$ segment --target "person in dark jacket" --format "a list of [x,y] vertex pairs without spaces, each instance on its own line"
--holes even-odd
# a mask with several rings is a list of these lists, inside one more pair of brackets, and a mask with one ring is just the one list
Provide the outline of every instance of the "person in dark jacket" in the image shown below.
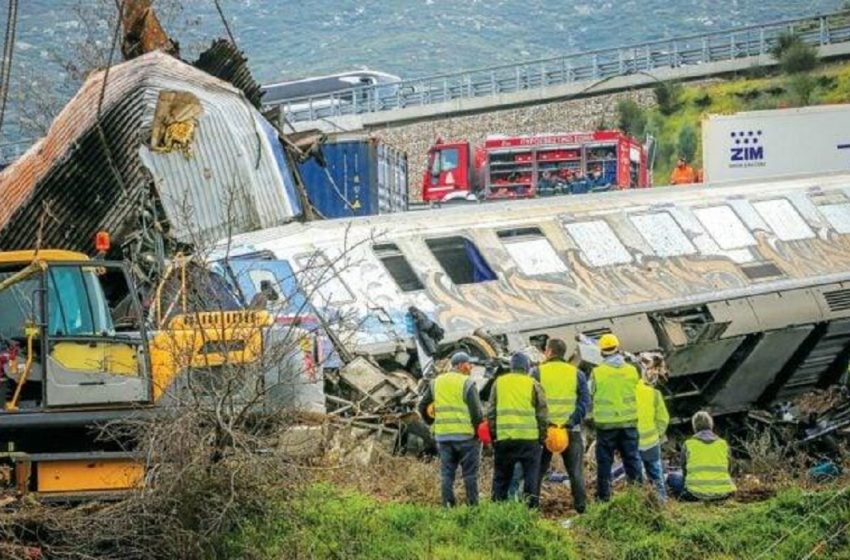
[[[531,372],[532,377],[541,384],[545,392],[550,415],[549,423],[559,427],[566,427],[569,433],[568,447],[561,455],[569,477],[574,507],[579,514],[586,510],[586,493],[584,485],[583,465],[584,451],[581,429],[581,425],[590,407],[590,394],[585,374],[566,361],[566,345],[562,339],[551,338],[546,342],[545,361]],[[544,446],[542,453],[538,482],[538,494],[543,479],[550,467],[553,454]]]
[[539,472],[542,444],[545,440],[549,417],[545,394],[540,384],[529,376],[530,361],[524,353],[516,353],[511,358],[511,372],[498,376],[491,390],[487,416],[494,445],[494,473],[492,495],[493,501],[505,501],[508,497],[508,491],[516,464],[521,464],[524,477],[524,495],[529,507],[537,507],[539,503],[537,476]]
[[467,505],[477,505],[479,499],[478,486],[478,473],[480,462],[481,443],[476,439],[477,427],[485,420],[476,385],[469,375],[471,371],[470,356],[464,352],[456,352],[451,359],[452,370],[439,375],[429,383],[418,407],[421,417],[427,421],[432,418],[429,408],[432,404],[434,431],[441,463],[441,493],[443,505],[448,506],[457,505],[453,489],[457,468],[461,467],[466,494]]

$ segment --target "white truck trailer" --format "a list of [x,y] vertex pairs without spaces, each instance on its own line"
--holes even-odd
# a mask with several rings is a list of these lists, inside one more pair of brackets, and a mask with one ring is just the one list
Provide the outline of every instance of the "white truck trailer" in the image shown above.
[[731,181],[761,179],[803,174],[836,172],[850,170],[850,104],[744,112],[731,115],[711,115],[702,123],[703,157],[705,181],[713,183]]

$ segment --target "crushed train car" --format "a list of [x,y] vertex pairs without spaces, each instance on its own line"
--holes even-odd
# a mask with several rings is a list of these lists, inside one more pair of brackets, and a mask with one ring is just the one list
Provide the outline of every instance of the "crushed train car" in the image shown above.
[[302,215],[293,162],[281,143],[277,132],[238,88],[162,52],[151,52],[92,75],[57,117],[46,136],[0,174],[0,189],[5,199],[0,211],[0,246],[5,250],[32,248],[37,241],[44,247],[88,251],[97,231],[109,231],[115,248],[109,257],[129,257],[143,278],[156,278],[166,256],[186,247],[234,233],[283,224]]
[[319,223],[293,224],[237,236],[226,244],[229,257],[285,262],[309,295],[312,305],[326,316],[339,318],[334,328],[355,352],[369,353],[386,366],[408,365],[416,359],[407,310],[413,305],[444,326],[449,345],[482,327],[503,338],[515,350],[552,334],[573,341],[576,333],[596,334],[615,330],[629,351],[662,350],[669,369],[668,394],[672,410],[683,415],[705,406],[717,413],[731,413],[831,383],[847,368],[850,340],[850,174],[685,189],[667,188],[540,201],[524,201]]

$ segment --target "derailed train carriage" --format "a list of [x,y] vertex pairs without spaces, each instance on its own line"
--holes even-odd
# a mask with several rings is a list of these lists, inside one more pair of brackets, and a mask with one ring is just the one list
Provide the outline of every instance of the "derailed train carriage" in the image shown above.
[[706,405],[716,413],[737,412],[834,382],[846,370],[850,352],[850,175],[842,174],[754,183],[650,190],[479,205],[396,215],[288,225],[238,236],[223,246],[229,260],[254,261],[255,267],[277,267],[278,274],[294,274],[320,314],[347,318],[335,327],[354,350],[403,362],[416,346],[408,325],[408,307],[415,306],[444,326],[448,342],[461,339],[480,327],[505,337],[517,349],[546,334],[572,341],[577,333],[617,332],[627,351],[662,349],[671,373],[666,388],[671,409],[681,416]]

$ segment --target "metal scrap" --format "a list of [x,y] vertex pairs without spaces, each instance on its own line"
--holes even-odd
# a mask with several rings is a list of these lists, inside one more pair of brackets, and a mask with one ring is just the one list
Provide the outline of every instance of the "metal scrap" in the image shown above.
[[129,60],[150,52],[158,50],[179,58],[179,43],[169,38],[159,21],[152,6],[152,0],[129,0],[124,6],[122,20],[124,35],[121,48],[125,60]]

